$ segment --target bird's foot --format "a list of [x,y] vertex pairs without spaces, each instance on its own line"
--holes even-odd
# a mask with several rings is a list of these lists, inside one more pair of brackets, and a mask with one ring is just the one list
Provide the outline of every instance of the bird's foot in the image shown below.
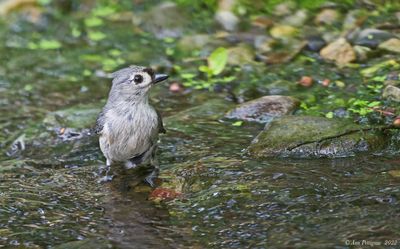
[[154,168],[154,169],[149,175],[145,177],[144,181],[149,184],[152,188],[155,188],[156,184],[155,186],[154,180],[157,179],[157,178],[159,174],[159,170],[158,168]]
[[130,170],[128,169],[133,169],[137,167],[137,164],[134,163],[130,161],[127,161],[125,164],[125,169]]
[[98,176],[104,175],[102,174],[109,171],[109,166],[101,166],[98,168],[97,175]]
[[97,183],[105,183],[111,181],[112,181],[112,180],[114,176],[115,175],[108,175],[108,174],[104,176],[99,178],[97,181]]
[[[109,175],[110,169],[111,169],[110,165],[106,165],[105,167],[100,167],[98,173],[99,178],[97,182],[100,183],[104,183],[112,180],[114,176],[115,175]],[[104,175],[104,176],[101,175],[105,174]]]

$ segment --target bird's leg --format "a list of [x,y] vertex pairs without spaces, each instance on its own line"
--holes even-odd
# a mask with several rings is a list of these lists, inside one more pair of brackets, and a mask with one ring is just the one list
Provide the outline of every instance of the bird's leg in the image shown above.
[[102,168],[101,169],[100,176],[102,173],[104,169],[105,175],[106,176],[100,177],[101,178],[97,181],[100,183],[107,182],[107,181],[111,181],[113,177],[113,175],[109,175],[109,172],[111,168],[111,159],[110,161],[107,157],[106,161],[106,165],[105,168],[100,167]]
[[153,152],[152,156],[150,159],[150,164],[153,168],[152,172],[148,175],[146,176],[144,180],[153,188],[155,187],[154,180],[158,177],[160,170],[158,161],[155,157],[155,152]]
[[155,166],[152,171],[149,175],[144,178],[145,182],[149,184],[153,189],[155,186],[154,180],[158,177],[159,173],[159,171],[160,171],[158,166]]

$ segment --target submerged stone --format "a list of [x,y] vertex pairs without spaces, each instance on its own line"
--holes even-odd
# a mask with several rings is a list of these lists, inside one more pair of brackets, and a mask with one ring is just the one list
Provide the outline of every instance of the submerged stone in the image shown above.
[[189,131],[194,128],[192,123],[196,120],[204,120],[202,121],[209,120],[207,121],[213,120],[217,120],[221,118],[225,112],[229,109],[232,104],[226,100],[220,99],[212,99],[199,106],[193,107],[180,112],[174,115],[168,117],[164,119],[164,123],[168,130],[175,130],[181,132],[187,132],[185,131],[191,132]]
[[299,100],[288,96],[273,95],[271,96],[266,96],[253,100],[241,104],[232,110],[228,112],[225,116],[226,118],[246,120],[246,121],[267,122],[271,121],[275,117],[277,117],[289,114],[297,108],[299,104]]
[[97,116],[101,110],[100,105],[79,105],[73,107],[48,113],[43,121],[44,123],[53,127],[64,127],[80,129],[89,128],[94,127],[96,120]]
[[392,38],[394,38],[393,34],[386,31],[375,29],[363,29],[358,35],[354,43],[357,45],[373,48],[376,48],[379,44]]
[[274,120],[269,124],[265,128],[253,141],[248,150],[251,155],[257,158],[266,158],[275,156],[309,158],[310,157],[343,157],[352,156],[360,152],[372,152],[384,149],[386,145],[386,137],[381,130],[386,128],[378,127],[374,128],[370,127],[361,126],[347,120],[335,119],[330,119],[322,117],[302,116],[286,116]]

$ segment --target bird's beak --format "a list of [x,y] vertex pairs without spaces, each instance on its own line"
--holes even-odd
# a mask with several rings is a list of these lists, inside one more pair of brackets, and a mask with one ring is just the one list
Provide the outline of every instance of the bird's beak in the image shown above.
[[165,80],[169,77],[168,75],[164,74],[156,74],[154,78],[153,83],[156,84]]

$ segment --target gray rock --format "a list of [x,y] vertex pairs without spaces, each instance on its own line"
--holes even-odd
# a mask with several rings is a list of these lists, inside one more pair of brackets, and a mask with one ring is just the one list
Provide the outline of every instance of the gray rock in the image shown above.
[[311,51],[317,52],[321,50],[326,44],[325,40],[320,36],[315,35],[313,36],[309,36],[307,39],[307,43],[306,48]]
[[185,36],[180,39],[178,43],[178,47],[182,50],[185,51],[191,51],[196,49],[200,49],[202,48],[211,42],[213,38],[209,35],[205,34],[194,34],[196,35],[191,35]]
[[239,22],[239,18],[233,13],[231,11],[223,10],[219,10],[221,11],[217,11],[215,15],[215,19],[224,29],[228,31],[232,31],[236,30],[237,26]]
[[254,46],[258,53],[266,53],[271,51],[272,50],[272,46],[274,42],[274,41],[271,37],[264,35],[258,35],[254,37]]
[[273,95],[271,96],[266,96],[250,101],[241,104],[232,110],[228,112],[225,116],[226,118],[260,122],[262,123],[271,121],[275,117],[286,115],[291,113],[297,108],[299,104],[298,100],[292,97],[286,96]]
[[387,85],[384,90],[382,95],[383,97],[391,100],[396,102],[400,102],[400,88],[392,85]]
[[384,82],[385,85],[387,85],[400,86],[400,71],[393,71],[389,73],[388,74]]
[[354,43],[357,45],[363,46],[371,48],[376,48],[381,43],[385,41],[395,37],[393,34],[386,31],[375,29],[363,29],[358,35]]
[[371,152],[384,149],[386,145],[386,137],[381,131],[386,128],[380,127],[375,128],[362,126],[355,124],[351,121],[338,119],[329,119],[322,117],[300,116],[284,116],[281,118],[275,119],[265,127],[265,128],[253,141],[248,150],[253,157],[260,158],[265,158],[277,156],[290,157],[299,157],[303,158],[312,157],[341,157],[352,156],[357,153],[362,152]]
[[290,15],[283,19],[282,23],[285,24],[297,27],[299,27],[303,26],[306,21],[307,21],[308,15],[307,11],[303,9],[297,11],[292,15]]
[[145,30],[152,33],[159,38],[172,37],[174,38],[179,37],[182,35],[184,27],[188,24],[189,19],[187,18],[187,14],[174,3],[170,2],[164,2],[154,7],[148,12],[144,14],[141,21]]

